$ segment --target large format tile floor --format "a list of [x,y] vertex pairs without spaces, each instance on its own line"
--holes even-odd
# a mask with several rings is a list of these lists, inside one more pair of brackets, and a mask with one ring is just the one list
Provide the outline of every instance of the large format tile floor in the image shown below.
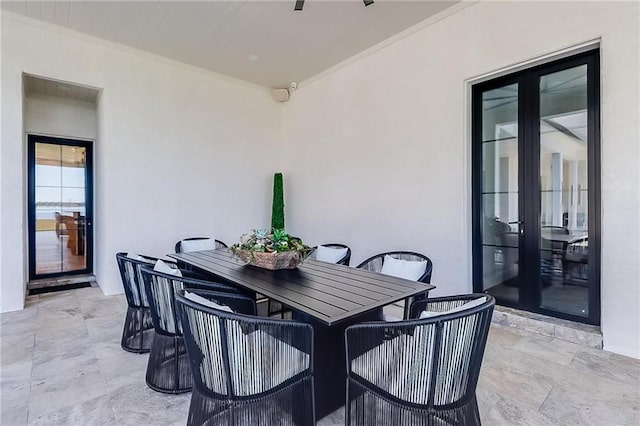
[[[104,296],[97,287],[28,297],[26,310],[2,315],[1,332],[0,389],[1,425],[185,425],[190,394],[174,396],[156,393],[146,386],[144,378],[148,355],[125,353],[119,346],[126,304],[123,296]],[[483,424],[491,425],[640,425],[640,361],[598,350],[588,349],[564,341],[494,325],[491,330],[477,393]],[[342,424],[345,420],[340,410],[320,421],[320,425]]]

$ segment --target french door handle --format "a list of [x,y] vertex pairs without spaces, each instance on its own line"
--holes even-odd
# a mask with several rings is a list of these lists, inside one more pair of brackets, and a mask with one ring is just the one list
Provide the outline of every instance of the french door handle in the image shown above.
[[519,232],[522,236],[524,233],[524,221],[513,221],[511,222],[507,222],[510,224],[515,224],[519,225]]

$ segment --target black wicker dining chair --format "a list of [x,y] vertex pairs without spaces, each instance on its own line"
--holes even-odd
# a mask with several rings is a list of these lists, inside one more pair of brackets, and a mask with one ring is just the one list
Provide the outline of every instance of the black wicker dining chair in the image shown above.
[[569,244],[567,246],[566,252],[563,259],[563,265],[564,283],[568,284],[585,286],[588,279],[588,274],[589,252],[588,239],[586,236],[585,238]]
[[[475,393],[495,302],[492,296],[482,294],[468,295],[415,301],[411,307],[411,319],[392,323],[377,322],[354,325],[346,329],[347,373],[346,425],[422,425],[426,426],[445,425],[481,425]],[[421,312],[426,310],[440,315],[419,320]],[[475,300],[476,306],[464,309],[462,305]]]
[[[287,320],[275,320],[255,317],[241,313],[227,312],[189,300],[179,293],[176,298],[194,378],[194,385],[187,425],[310,425],[315,424],[313,389],[313,330],[311,325]],[[227,296],[214,300],[234,309]],[[249,303],[256,303],[251,299],[242,297]]]
[[[202,244],[198,244],[199,250],[214,249],[228,248],[227,244],[219,240],[208,237],[189,237],[191,238],[186,238],[179,241],[175,244],[175,253],[184,253],[183,242],[195,241],[202,242]],[[262,307],[266,306],[266,311],[261,308],[261,314],[265,316],[269,316],[272,314],[279,314],[284,315],[284,310],[281,305],[274,303],[273,313],[269,300],[264,296],[259,294],[255,294],[255,299],[260,305]],[[192,276],[204,279],[208,279],[206,275],[196,270],[190,270],[189,272]]]
[[[179,241],[175,245],[175,253],[183,253],[191,251],[207,250],[225,248],[229,247],[222,241],[208,237],[192,237],[188,238],[185,238]],[[187,272],[191,277],[205,280],[209,279],[208,275],[196,270],[190,269],[188,270],[183,270],[183,272]],[[189,242],[196,242],[196,247],[189,247]],[[183,247],[183,242],[187,243]]]
[[544,288],[554,284],[559,285],[563,285],[566,268],[564,260],[567,246],[563,241],[559,241],[553,237],[570,235],[571,233],[567,227],[559,226],[546,225],[541,227],[542,235],[540,241],[540,268],[541,282]]
[[[346,245],[338,243],[330,243],[326,244],[322,244],[321,246],[331,249],[346,249],[345,254],[339,259],[332,263],[344,265],[349,266],[351,257],[351,249]],[[310,254],[308,259],[322,260],[320,259],[316,259],[317,254],[319,246],[315,246]]]
[[208,237],[191,237],[189,238],[185,238],[179,241],[175,245],[175,253],[181,253],[185,252],[183,248],[182,241],[198,241],[200,245],[207,248],[202,248],[202,250],[207,249],[211,249],[228,248],[227,244],[219,240],[215,239],[209,243],[208,239],[209,240],[213,240]]
[[[385,256],[389,256],[395,259],[409,261],[426,262],[426,266],[423,274],[414,281],[430,284],[433,267],[432,261],[426,256],[419,253],[407,251],[390,251],[392,252],[381,253],[373,256],[367,259],[358,265],[357,268],[364,269],[373,272],[381,272],[383,269]],[[409,313],[409,306],[416,300],[427,299],[428,291],[425,292],[406,299],[404,305],[404,313],[403,318],[407,320]]]
[[180,322],[175,307],[175,292],[186,289],[193,291],[197,289],[208,291],[231,293],[236,293],[236,289],[228,285],[168,274],[156,271],[144,265],[141,270],[155,332],[147,366],[146,379],[147,385],[152,389],[159,392],[175,394],[190,391],[193,385],[192,374],[188,359]]
[[139,255],[134,258],[123,252],[118,252],[116,257],[125,294],[128,304],[121,343],[121,347],[128,352],[139,353],[144,353],[149,352],[152,343],[154,332],[147,296],[143,288],[144,284],[140,271],[141,266],[153,265],[158,259],[152,257]]

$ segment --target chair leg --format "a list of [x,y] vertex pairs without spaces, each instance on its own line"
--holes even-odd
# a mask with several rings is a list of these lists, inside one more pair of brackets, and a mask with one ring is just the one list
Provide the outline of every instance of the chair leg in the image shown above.
[[177,337],[174,337],[174,347],[175,365],[174,378],[176,387],[180,387],[181,384],[179,379],[180,377],[179,360],[180,362],[178,339]]
[[350,399],[349,389],[348,378],[347,380],[346,391],[345,412],[345,426],[349,426],[350,424],[350,402],[349,397]]
[[418,300],[423,300],[428,298],[428,292],[424,292],[411,297],[405,298],[404,303],[404,309],[403,318],[404,320],[409,319],[410,309],[411,304],[414,302]]
[[[121,343],[122,348],[128,352],[141,353],[149,352],[150,348],[148,344],[149,348],[145,348],[145,344],[153,339],[153,331],[152,327],[145,327],[145,313],[144,309],[130,308],[130,306],[127,310]],[[145,336],[146,331],[149,335]]]
[[280,317],[281,319],[285,319],[285,312],[284,305],[281,304],[281,307],[279,311],[272,311],[271,308],[271,299],[268,299],[267,304],[267,316],[271,316],[271,314],[280,313]]

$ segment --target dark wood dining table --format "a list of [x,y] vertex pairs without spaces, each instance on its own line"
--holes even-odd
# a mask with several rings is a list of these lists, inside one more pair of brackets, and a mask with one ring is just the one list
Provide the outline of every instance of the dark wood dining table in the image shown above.
[[231,283],[247,291],[261,294],[288,307],[296,314],[296,318],[310,323],[314,326],[314,372],[316,415],[318,420],[345,404],[346,358],[345,354],[344,331],[348,326],[362,322],[382,319],[382,307],[407,298],[428,292],[435,286],[354,268],[307,259],[296,268],[272,271],[248,265],[235,258],[227,248],[196,252],[168,254],[182,267],[212,275],[213,279]]
[[588,235],[584,234],[579,235],[571,234],[560,234],[544,232],[542,234],[542,238],[554,242],[561,243],[564,247],[566,252],[566,246],[578,243],[582,243],[588,240]]
[[[568,274],[568,265],[571,261],[567,255],[569,247],[575,244],[584,244],[588,243],[588,235],[585,233],[578,234],[568,233],[566,234],[562,233],[544,232],[543,229],[542,239],[550,242],[552,253],[557,255],[561,261],[563,278]],[[552,249],[555,242],[560,248],[556,250]]]

